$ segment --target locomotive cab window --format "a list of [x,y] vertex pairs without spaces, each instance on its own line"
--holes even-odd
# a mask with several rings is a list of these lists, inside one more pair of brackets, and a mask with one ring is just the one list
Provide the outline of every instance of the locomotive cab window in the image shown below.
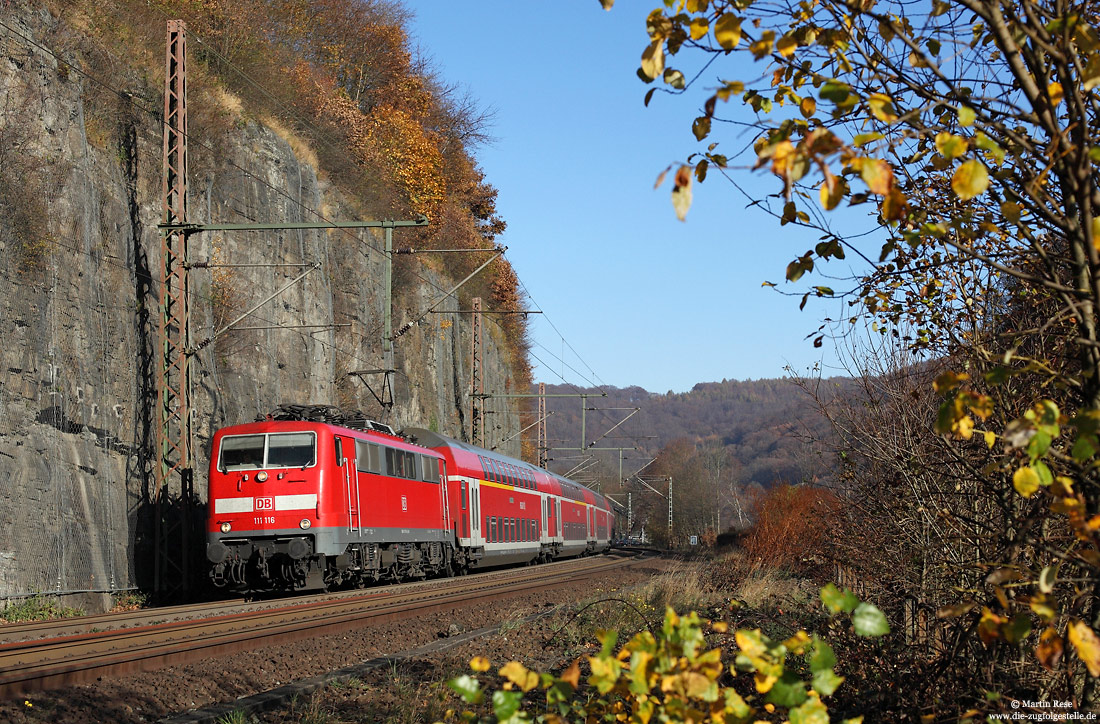
[[305,468],[314,464],[315,452],[315,438],[313,433],[293,433],[271,434],[268,437],[267,467],[296,467]]
[[250,435],[228,436],[222,439],[219,454],[219,469],[225,471],[279,467],[288,468],[305,468],[316,464],[316,435],[310,431],[298,433],[277,433]]
[[227,437],[222,439],[219,464],[220,469],[225,470],[254,469],[263,467],[265,448],[265,435],[248,435],[242,436]]

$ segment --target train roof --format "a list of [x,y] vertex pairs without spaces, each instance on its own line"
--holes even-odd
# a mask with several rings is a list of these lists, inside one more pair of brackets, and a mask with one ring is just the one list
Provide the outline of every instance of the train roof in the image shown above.
[[524,461],[451,438],[436,432],[421,428],[407,428],[401,433],[416,444],[431,448],[448,446],[460,449],[473,454],[492,458],[541,472],[559,483],[565,496],[571,499],[582,500],[586,492],[606,505],[616,504],[604,496],[576,482],[557,474]]
[[338,432],[342,435],[402,449],[412,449],[422,454],[438,456],[439,452],[381,429],[349,427],[328,422],[308,420],[260,420],[220,428],[214,433],[219,436],[268,433],[283,430],[315,431],[321,429]]

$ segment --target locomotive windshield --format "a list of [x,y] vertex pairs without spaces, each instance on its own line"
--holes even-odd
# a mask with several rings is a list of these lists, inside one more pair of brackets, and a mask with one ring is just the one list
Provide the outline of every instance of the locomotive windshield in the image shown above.
[[219,470],[229,470],[254,469],[276,467],[307,467],[314,464],[316,446],[314,433],[308,432],[299,433],[280,433],[232,436],[223,438],[221,445],[219,461]]

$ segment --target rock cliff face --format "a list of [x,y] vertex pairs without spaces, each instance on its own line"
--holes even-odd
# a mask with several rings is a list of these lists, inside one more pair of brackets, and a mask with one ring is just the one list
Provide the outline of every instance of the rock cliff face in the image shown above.
[[[153,532],[153,480],[161,239],[161,130],[156,112],[159,89],[147,90],[144,97],[94,87],[94,80],[80,73],[80,55],[57,46],[64,29],[45,11],[0,10],[0,107],[0,470],[0,600],[11,602],[34,592],[87,593],[94,609],[106,593],[148,584]],[[382,376],[348,375],[355,370],[382,369],[383,239],[380,230],[206,232],[190,237],[190,261],[233,266],[198,267],[191,271],[191,340],[202,341],[315,264],[319,266],[192,357],[196,493],[204,498],[209,439],[218,427],[254,419],[281,403],[335,404],[384,415],[363,381],[378,391]],[[237,130],[212,142],[193,121],[190,142],[207,160],[191,168],[189,215],[190,222],[267,223],[364,218],[366,213],[326,182],[293,138],[226,105]],[[396,341],[395,405],[383,420],[398,429],[414,423],[460,438],[469,413],[470,315],[430,314]],[[394,328],[419,316],[455,282],[416,259],[402,259],[395,273]],[[486,321],[484,375],[490,389],[505,390],[512,375],[493,323]],[[88,114],[88,97],[93,91],[117,108],[110,124]],[[491,422],[503,431],[519,430],[516,410],[497,407]],[[459,302],[452,296],[435,308],[455,311]],[[500,448],[518,457],[517,440]]]

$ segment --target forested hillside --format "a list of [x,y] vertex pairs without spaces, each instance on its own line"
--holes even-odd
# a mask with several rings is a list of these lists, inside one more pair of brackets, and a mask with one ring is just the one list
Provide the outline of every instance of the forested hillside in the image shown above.
[[[575,388],[567,385],[547,385],[547,395],[586,395],[585,448],[623,448],[623,475],[628,478],[653,458],[659,459],[643,470],[643,477],[667,485],[661,478],[673,476],[686,499],[698,508],[694,515],[700,528],[743,522],[753,496],[775,484],[828,483],[835,462],[816,441],[828,440],[831,430],[810,395],[790,378],[749,381],[728,380],[697,384],[689,392],[658,394],[636,387]],[[564,473],[581,466],[572,476],[591,484],[599,483],[606,490],[617,490],[619,450],[581,450],[581,397],[547,397],[547,434],[551,448],[551,469]],[[837,378],[820,382],[821,394],[830,397],[851,388],[849,379]],[[647,498],[642,485],[634,481],[625,488],[638,492],[642,510],[665,505],[652,493]],[[636,407],[641,410],[617,429],[611,429]],[[599,461],[586,467],[588,458]]]

